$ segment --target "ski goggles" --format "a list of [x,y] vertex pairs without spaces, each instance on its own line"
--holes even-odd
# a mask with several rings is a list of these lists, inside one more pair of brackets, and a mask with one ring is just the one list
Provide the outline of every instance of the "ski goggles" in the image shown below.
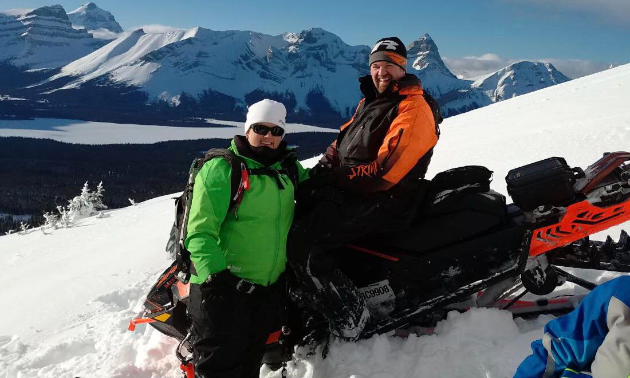
[[251,127],[253,131],[257,134],[262,135],[267,135],[268,132],[271,132],[272,136],[277,136],[275,137],[281,136],[285,133],[284,129],[278,126],[270,127],[260,124],[253,124]]

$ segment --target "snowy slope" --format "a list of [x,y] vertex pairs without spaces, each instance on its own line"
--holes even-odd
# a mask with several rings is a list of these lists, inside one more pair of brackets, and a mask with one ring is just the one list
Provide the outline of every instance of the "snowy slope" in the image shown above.
[[[7,309],[0,314],[0,377],[131,377],[152,378],[181,376],[173,352],[175,343],[146,326],[139,326],[135,333],[126,332],[127,321],[140,309],[142,298],[157,276],[167,265],[164,248],[172,219],[173,201],[167,195],[128,208],[106,212],[106,218],[87,218],[73,228],[57,230],[48,236],[33,230],[26,236],[12,235],[0,237],[0,258],[5,286],[0,292],[0,301]],[[452,167],[471,164],[486,165],[495,172],[493,188],[505,194],[504,177],[509,169],[550,156],[564,156],[571,165],[585,166],[595,161],[605,151],[630,150],[630,110],[626,103],[630,95],[630,64],[505,101],[446,120],[442,126],[442,137],[435,152],[429,176]],[[475,309],[465,314],[451,313],[430,336],[411,336],[405,339],[384,335],[356,343],[332,343],[329,359],[312,358],[289,366],[289,376],[295,378],[406,377],[499,378],[512,376],[518,364],[529,352],[529,343],[542,335],[542,326],[549,316],[530,321],[512,320],[509,313],[497,310]],[[262,369],[261,377],[278,378],[279,374]]]
[[[185,31],[178,31],[156,34],[146,34],[141,28],[132,32],[123,33],[120,37],[98,50],[63,67],[60,73],[52,77],[50,81],[66,76],[78,76],[78,79],[67,84],[62,89],[72,88],[97,77],[117,71],[124,72],[126,67],[133,64],[146,55],[169,44],[189,38],[190,34]],[[159,67],[155,65],[146,64],[140,65],[143,69],[128,70],[128,84],[135,85],[140,85],[147,81],[150,74]]]
[[86,29],[97,38],[108,39],[113,39],[117,37],[117,33],[123,32],[122,28],[111,13],[100,8],[94,2],[88,2],[75,10],[67,13],[69,19],[73,27]]
[[53,5],[30,10],[0,12],[0,61],[6,61],[17,66],[26,66],[30,68],[57,68],[82,57],[105,45],[103,41],[95,39],[85,30],[78,30],[73,28],[64,9],[59,5]]
[[[429,169],[429,176],[449,167],[474,164],[485,165],[494,171],[493,189],[505,193],[504,179],[509,169],[551,156],[564,156],[570,165],[584,166],[592,163],[601,157],[604,152],[630,150],[630,111],[626,104],[630,94],[630,64],[619,67],[504,101],[464,114],[449,118],[441,125],[442,135],[434,153],[434,161]],[[506,162],[497,161],[498,157]],[[601,93],[597,97],[592,93]]]
[[450,115],[481,107],[507,99],[566,82],[570,80],[549,63],[522,61],[510,65],[498,71],[483,76],[474,81],[467,89],[461,88],[448,93],[440,99],[443,114]]

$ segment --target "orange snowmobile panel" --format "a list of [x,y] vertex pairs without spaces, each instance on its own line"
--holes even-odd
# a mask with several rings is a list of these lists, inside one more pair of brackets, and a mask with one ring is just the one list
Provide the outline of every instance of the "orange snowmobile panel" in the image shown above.
[[180,300],[188,297],[189,295],[190,287],[190,283],[185,284],[180,281],[177,281],[176,286],[177,293],[180,299]]
[[134,331],[136,327],[137,324],[151,323],[156,321],[155,320],[151,318],[137,318],[135,319],[130,320],[130,325],[129,323],[128,330],[130,331]]
[[567,207],[566,213],[560,222],[553,225],[540,228],[534,231],[531,242],[529,256],[534,257],[552,250],[569,244],[590,235],[607,229],[614,226],[630,220],[630,200],[625,202],[608,207],[602,208],[593,205],[587,201],[578,202]]

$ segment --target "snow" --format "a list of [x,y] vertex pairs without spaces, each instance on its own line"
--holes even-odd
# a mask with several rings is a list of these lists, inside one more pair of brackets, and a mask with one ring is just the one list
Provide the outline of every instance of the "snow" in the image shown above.
[[[33,229],[26,235],[0,236],[0,262],[5,289],[0,291],[0,301],[6,308],[0,315],[0,377],[134,377],[149,378],[181,376],[174,353],[176,342],[141,324],[134,333],[126,331],[127,322],[141,309],[142,298],[168,263],[164,249],[173,217],[173,196],[163,196],[123,209],[104,212],[105,218],[84,218],[74,228],[55,230],[49,236]],[[476,164],[485,165],[495,172],[493,189],[506,194],[503,178],[509,169],[551,156],[565,156],[571,166],[585,166],[596,161],[605,151],[630,150],[630,108],[625,104],[630,96],[630,64],[512,99],[448,119],[442,125],[442,137],[435,151],[429,177],[440,171],[458,166]],[[288,365],[288,376],[295,378],[367,378],[446,377],[500,378],[512,376],[518,364],[528,354],[530,341],[542,336],[542,328],[550,315],[527,321],[512,318],[508,312],[493,309],[475,309],[462,314],[453,311],[428,335],[400,338],[388,333],[355,343],[333,342],[327,359],[316,356]],[[610,278],[613,274],[590,271],[587,278],[601,280]],[[260,377],[279,378],[281,373],[262,368]],[[562,292],[572,291],[569,285]]]
[[[78,87],[82,83],[114,70],[145,55],[174,41],[181,40],[185,32],[183,31],[161,34],[146,34],[141,28],[133,32],[125,33],[119,38],[100,49],[63,67],[60,73],[48,79],[51,81],[61,77],[71,75],[75,76],[82,75],[80,79],[71,82],[61,89]],[[130,76],[136,79],[130,83],[139,83],[146,78],[142,75]]]
[[[60,142],[97,145],[104,144],[144,144],[176,140],[207,139],[213,138],[230,139],[237,133],[242,133],[244,122],[212,120],[205,120],[209,127],[181,127],[94,122],[63,119],[38,118],[33,120],[0,120],[0,137],[22,137],[52,139]],[[288,123],[286,129],[288,133],[307,132],[324,132],[333,133],[337,130],[293,123]],[[333,134],[330,139],[334,139]]]
[[3,14],[9,16],[18,16],[26,14],[31,12],[35,9],[33,8],[29,8],[27,9],[12,9],[0,11],[0,14]]
[[550,63],[542,63],[522,61],[511,65],[496,72],[485,76],[475,81],[471,86],[471,88],[483,91],[489,98],[490,102],[496,102],[523,94],[535,91],[548,86],[569,81],[569,79],[556,70]]
[[[45,82],[49,82],[64,77],[72,77],[72,81],[55,90],[75,88],[92,79],[105,76],[113,82],[141,87],[152,98],[171,99],[185,92],[195,96],[208,89],[234,97],[243,105],[247,94],[257,90],[280,94],[294,94],[297,109],[309,110],[306,97],[313,91],[321,92],[333,108],[348,116],[352,114],[360,96],[357,80],[359,71],[367,73],[367,46],[347,46],[339,37],[322,29],[314,28],[298,34],[292,33],[272,36],[250,31],[216,31],[199,27],[187,30],[177,30],[164,33],[123,33],[108,45],[63,67],[60,73]],[[361,71],[355,67],[364,67]]]
[[119,33],[116,33],[104,28],[100,28],[92,30],[89,31],[95,39],[111,40],[115,39],[119,37]]
[[[323,360],[319,357],[314,359],[315,366],[303,366],[295,367],[297,374],[289,374],[289,377],[335,378],[348,377],[401,377],[474,377],[495,378],[512,376],[521,356],[527,354],[528,345],[523,340],[531,341],[538,337],[537,331],[529,333],[525,327],[519,328],[509,312],[490,309],[479,309],[462,314],[452,311],[446,320],[437,326],[434,335],[418,336],[412,334],[405,338],[381,335],[368,340],[351,343],[332,342],[330,356]],[[278,376],[271,373],[267,377]]]
[[74,27],[79,27],[84,28],[91,32],[98,30],[109,31],[111,34],[100,32],[101,37],[110,36],[103,39],[112,39],[116,38],[116,34],[124,31],[116,21],[114,17],[111,13],[100,8],[94,2],[88,2],[75,10],[67,13],[68,18]]
[[32,10],[23,9],[0,12],[0,61],[4,60],[17,66],[27,66],[34,69],[43,68],[55,68],[63,66],[100,48],[105,42],[93,38],[86,30],[77,30],[72,27],[63,8],[58,5],[47,7],[42,7]]
[[[339,114],[350,117],[361,96],[356,78],[368,73],[367,62],[370,48],[366,46],[348,46],[336,35],[319,28],[273,36],[251,31],[218,31],[197,27],[186,30],[145,27],[132,33],[120,33],[113,42],[63,67],[59,73],[44,82],[49,83],[63,77],[70,78],[71,82],[61,81],[52,91],[76,88],[94,78],[103,78],[111,83],[135,86],[148,93],[150,99],[160,98],[175,103],[182,91],[195,96],[208,89],[234,98],[240,106],[245,105],[247,95],[257,90],[295,98],[295,111],[315,111],[309,107],[309,95],[320,93]],[[568,80],[563,75],[541,63],[523,62],[517,63],[489,75],[497,79],[476,83],[456,78],[445,65],[434,41],[426,34],[409,45],[408,72],[418,75],[426,89],[436,98],[443,96],[444,110],[450,114],[489,104]]]
[[6,101],[4,100],[11,101],[27,101],[25,100],[27,99],[23,98],[12,97],[8,95],[0,95],[0,101]]
[[630,94],[630,65],[624,65],[610,70],[574,80],[501,102],[467,113],[446,119],[441,126],[442,135],[434,153],[433,161],[429,168],[429,177],[440,171],[459,166],[470,165],[483,165],[494,171],[493,189],[506,195],[505,177],[510,169],[552,156],[565,157],[569,165],[585,167],[600,158],[604,152],[630,150],[630,111],[626,104]]

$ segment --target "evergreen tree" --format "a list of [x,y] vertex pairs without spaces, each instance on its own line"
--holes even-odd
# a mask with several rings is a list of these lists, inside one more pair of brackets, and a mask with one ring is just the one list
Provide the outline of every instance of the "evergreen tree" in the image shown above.
[[19,234],[24,235],[26,235],[28,232],[29,227],[28,223],[20,222],[20,229]]
[[59,216],[59,223],[62,227],[67,228],[71,226],[72,224],[72,218],[70,214],[66,208],[57,205],[57,209],[60,215]]
[[107,206],[103,204],[102,199],[104,191],[105,192],[102,181],[98,184],[96,191],[89,194],[89,200],[95,210],[107,209]]
[[94,211],[94,207],[91,201],[92,195],[88,186],[88,182],[86,181],[81,191],[80,195],[75,197],[69,201],[68,210],[72,219],[74,220],[79,219],[92,215]]
[[53,229],[53,230],[58,228],[59,216],[53,213],[47,212],[43,214],[45,221],[44,225],[41,227],[44,229]]

